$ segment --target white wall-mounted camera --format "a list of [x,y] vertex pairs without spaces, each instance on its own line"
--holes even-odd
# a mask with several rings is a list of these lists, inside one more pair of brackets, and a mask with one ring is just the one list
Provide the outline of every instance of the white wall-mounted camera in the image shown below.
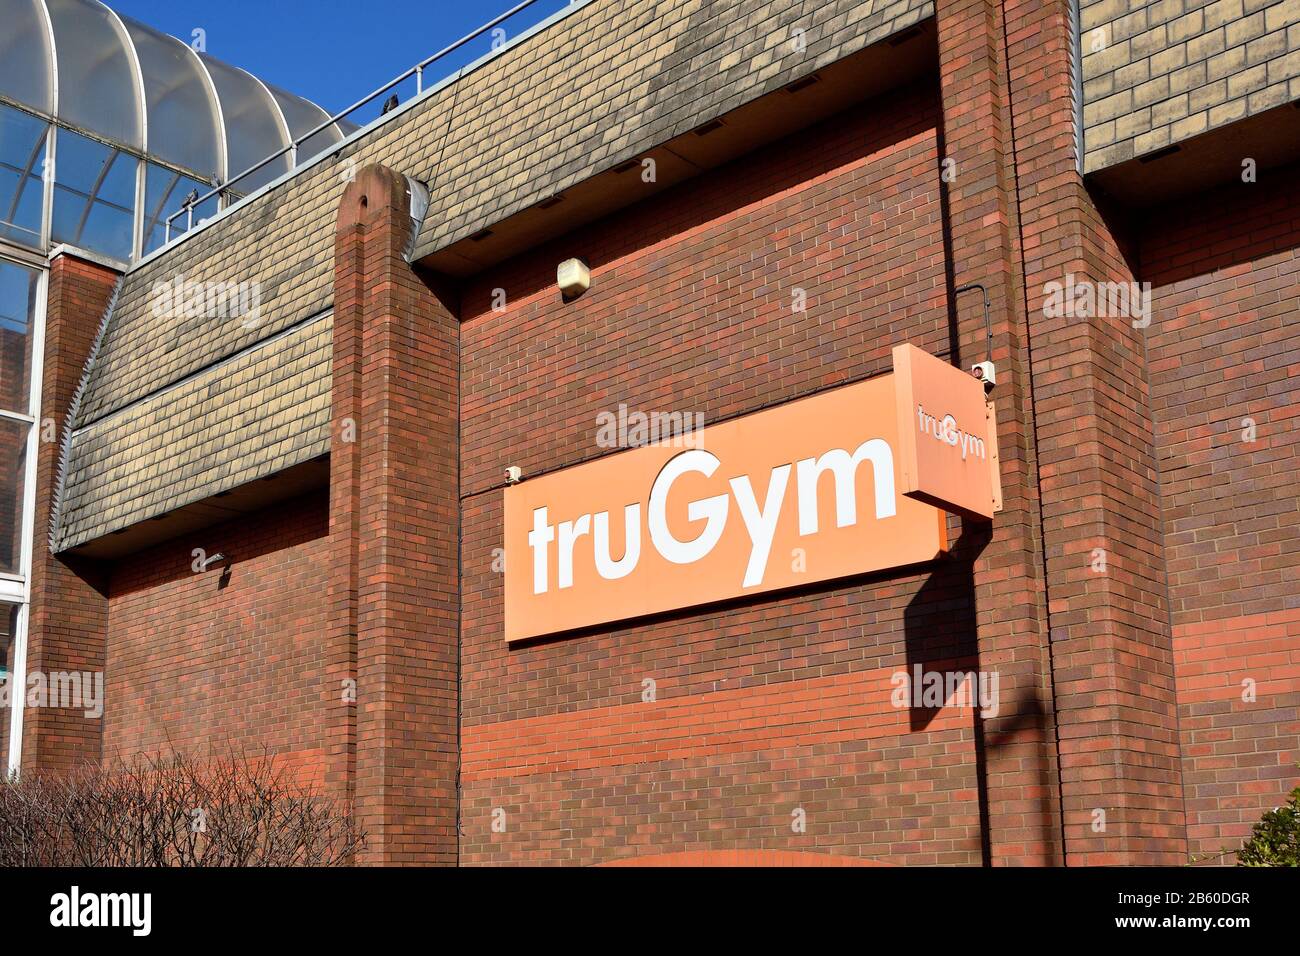
[[991,392],[996,384],[996,370],[993,362],[989,361],[984,361],[971,367],[971,374],[982,382],[986,392]]
[[507,484],[511,484],[518,483],[522,477],[522,469],[518,466],[507,466],[505,473],[505,480]]

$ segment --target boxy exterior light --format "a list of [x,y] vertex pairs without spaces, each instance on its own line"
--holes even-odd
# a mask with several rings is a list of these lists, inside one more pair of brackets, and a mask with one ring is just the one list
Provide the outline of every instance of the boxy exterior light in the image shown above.
[[571,258],[559,264],[557,271],[557,285],[566,299],[570,299],[580,295],[590,287],[590,271],[587,265],[579,259]]

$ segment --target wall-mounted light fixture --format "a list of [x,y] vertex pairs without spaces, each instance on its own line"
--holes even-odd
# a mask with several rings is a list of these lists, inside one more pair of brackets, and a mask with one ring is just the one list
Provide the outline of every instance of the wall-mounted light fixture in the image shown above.
[[566,301],[573,299],[585,292],[590,286],[590,270],[586,263],[576,257],[561,262],[557,268],[557,284]]

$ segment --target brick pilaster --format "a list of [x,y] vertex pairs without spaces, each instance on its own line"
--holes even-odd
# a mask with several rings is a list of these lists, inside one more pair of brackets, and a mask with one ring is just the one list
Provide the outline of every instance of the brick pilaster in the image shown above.
[[[1170,863],[1180,859],[1182,824],[1172,674],[1152,439],[1142,341],[1128,320],[1043,316],[1043,291],[1050,281],[1132,281],[1122,250],[1078,175],[1074,126],[1072,32],[1069,4],[955,0],[938,8],[947,155],[957,163],[949,194],[955,282],[991,281],[995,316],[1005,316],[1006,345],[995,322],[1000,439],[1008,511],[1000,515],[975,576],[992,575],[990,589],[980,588],[982,666],[988,667],[1005,646],[1018,666],[1052,678],[1052,692],[1039,699],[1054,702],[1065,862],[1072,863]],[[997,569],[1047,595],[1046,615],[1039,603],[1008,639],[996,619],[1015,598],[999,590]],[[994,862],[999,858],[997,747],[988,745]],[[963,304],[962,345],[966,356],[973,305]],[[1000,538],[1016,557],[997,565]],[[1024,708],[1004,709],[998,722],[1014,721]],[[1042,564],[1031,556],[1041,540]]]
[[[341,200],[336,237],[334,407],[331,522],[336,565],[331,597],[337,622],[330,665],[331,680],[345,672],[354,654],[356,679],[354,785],[358,817],[369,836],[365,863],[454,863],[456,859],[457,681],[459,625],[459,524],[458,479],[459,325],[456,317],[402,257],[410,228],[405,178],[384,167],[370,166],[360,172]],[[332,727],[335,774],[348,759],[351,734]],[[356,620],[349,652],[349,620]]]
[[1066,858],[1070,864],[1173,864],[1186,858],[1171,646],[1153,436],[1143,335],[1130,316],[1046,315],[1043,307],[1049,282],[1131,283],[1135,277],[1117,235],[1102,215],[1079,174],[1075,139],[1071,10],[1065,1],[1011,0],[1006,4],[1009,92],[1014,124],[1027,314],[1029,324],[1045,556],[1054,669]]
[[[60,444],[68,413],[104,315],[121,274],[65,251],[51,260],[48,281],[44,361],[40,411],[35,514],[31,577],[32,604],[28,632],[27,673],[100,673],[104,672],[107,604],[102,573],[93,562],[53,556],[49,550],[50,519],[58,481]],[[85,707],[63,708],[28,708],[24,714],[22,766],[24,770],[61,771],[100,760],[102,752],[102,719],[85,716]],[[56,441],[44,439],[57,432]]]
[[1012,119],[1008,101],[1001,7],[986,0],[942,0],[937,6],[946,183],[951,306],[956,312],[961,364],[969,365],[988,357],[982,298],[978,289],[953,296],[955,288],[981,282],[989,292],[993,359],[997,368],[996,404],[1004,507],[989,529],[967,522],[958,552],[973,559],[980,668],[998,672],[1001,698],[996,717],[982,719],[982,776],[987,806],[987,855],[994,866],[1060,863],[1060,835],[1048,629],[1040,551],[1039,510],[1026,327],[1024,315],[1012,145]]
[[335,237],[332,354],[329,525],[331,563],[327,601],[330,609],[321,693],[328,717],[323,735],[326,758],[325,783],[333,794],[355,801],[356,715],[356,648],[359,522],[360,458],[356,441],[356,423],[360,413],[360,366],[361,334],[365,292],[365,224],[354,217],[348,223],[338,223]]

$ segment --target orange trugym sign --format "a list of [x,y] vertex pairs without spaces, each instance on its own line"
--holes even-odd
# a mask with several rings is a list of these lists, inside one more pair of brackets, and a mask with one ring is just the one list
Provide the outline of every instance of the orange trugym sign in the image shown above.
[[970,517],[990,519],[1000,507],[1000,482],[998,473],[995,420],[992,404],[986,401],[982,385],[964,370],[955,367],[909,344],[893,348],[895,403],[898,422],[900,475],[898,490],[903,494]]
[[[841,387],[706,428],[673,443],[635,448],[508,487],[505,491],[505,639],[512,641],[932,560],[946,548],[945,513],[934,505],[902,494],[903,468],[895,374]],[[980,400],[983,387],[969,380]]]

